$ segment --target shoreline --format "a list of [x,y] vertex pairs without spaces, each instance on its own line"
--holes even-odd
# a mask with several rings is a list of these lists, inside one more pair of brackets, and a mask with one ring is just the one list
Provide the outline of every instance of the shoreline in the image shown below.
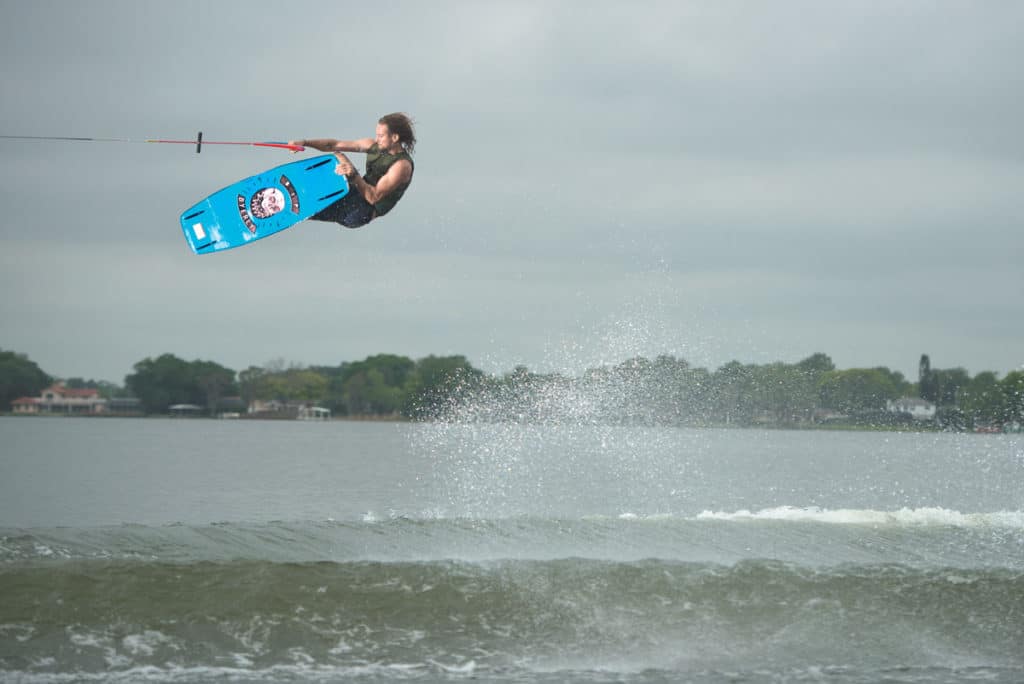
[[[961,430],[926,424],[914,425],[865,425],[834,423],[826,424],[764,424],[746,425],[724,424],[619,424],[610,422],[602,424],[611,427],[633,427],[726,430],[816,431],[831,432],[944,433],[969,434],[1023,434],[1020,426],[1006,428],[980,427]],[[66,418],[99,419],[143,419],[184,421],[191,420],[287,422],[312,423],[344,422],[365,423],[433,423],[444,421],[418,419],[397,415],[376,415],[336,416],[318,419],[302,419],[291,416],[257,415],[222,416],[119,413],[85,414],[46,413],[28,414],[0,413],[0,417],[52,419]],[[529,424],[544,424],[542,420]]]

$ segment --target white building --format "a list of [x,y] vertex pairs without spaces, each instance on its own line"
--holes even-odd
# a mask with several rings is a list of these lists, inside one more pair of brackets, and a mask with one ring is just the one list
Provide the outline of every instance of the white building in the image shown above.
[[329,420],[332,416],[331,409],[312,405],[306,402],[290,401],[285,402],[276,400],[253,400],[248,406],[248,416],[255,418],[268,418],[310,420]]
[[923,399],[911,397],[905,397],[895,400],[887,400],[886,407],[889,412],[896,413],[905,413],[909,414],[916,420],[929,420],[934,419],[936,412],[936,406],[930,402]]
[[297,419],[300,420],[329,420],[331,417],[331,412],[328,408],[316,406],[304,406],[299,408]]
[[69,389],[60,384],[56,384],[44,389],[39,397],[23,397],[12,402],[14,413],[27,414],[97,414],[106,412],[107,400],[101,398],[96,389]]

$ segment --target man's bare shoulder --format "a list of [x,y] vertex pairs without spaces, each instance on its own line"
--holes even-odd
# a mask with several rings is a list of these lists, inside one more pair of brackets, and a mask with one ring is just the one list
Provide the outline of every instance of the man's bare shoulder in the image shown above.
[[389,170],[389,174],[393,172],[397,175],[400,181],[407,181],[413,176],[413,165],[411,161],[407,159],[400,159],[395,161]]

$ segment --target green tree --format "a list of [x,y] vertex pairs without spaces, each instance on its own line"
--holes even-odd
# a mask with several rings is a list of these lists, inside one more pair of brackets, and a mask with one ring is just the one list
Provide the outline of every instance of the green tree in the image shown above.
[[646,384],[649,399],[653,404],[651,413],[655,421],[660,424],[685,424],[704,421],[706,416],[702,403],[702,395],[708,382],[708,372],[704,369],[694,369],[688,362],[670,355],[661,355],[656,358],[649,368],[649,377]]
[[901,372],[891,370],[886,367],[875,367],[874,369],[886,377],[895,389],[897,397],[908,396],[913,392],[913,384],[906,380],[905,376]]
[[368,367],[360,370],[350,376],[343,385],[343,396],[347,412],[351,415],[398,415],[406,399],[406,389],[402,386],[390,385],[384,371],[376,367]]
[[961,390],[957,401],[969,426],[970,427],[1001,422],[1004,402],[1004,396],[995,373],[986,371],[978,374],[965,386]]
[[711,386],[707,395],[714,414],[727,425],[742,425],[752,423],[756,409],[753,390],[754,385],[753,366],[746,366],[736,361],[731,361],[715,371],[711,377]]
[[964,368],[952,368],[954,369],[932,370],[935,388],[935,403],[940,406],[956,406],[960,390],[970,384],[970,376]]
[[291,384],[290,391],[294,400],[315,403],[321,403],[327,397],[328,387],[328,379],[320,373],[310,369],[289,371],[288,376]]
[[330,378],[329,387],[332,401],[345,415],[396,415],[402,411],[416,383],[416,364],[407,357],[391,354],[378,354],[358,362],[343,364],[339,373]]
[[42,390],[52,383],[52,378],[40,369],[37,364],[29,359],[27,355],[17,353],[10,351],[0,350],[0,409],[8,412],[11,408],[11,402],[23,396],[38,396]]
[[835,370],[835,365],[831,358],[824,353],[818,352],[802,360],[796,364],[798,370],[811,377],[817,382],[818,378],[823,374]]
[[1012,371],[999,383],[1002,399],[1001,419],[1003,423],[1015,423],[1020,424],[1024,423],[1024,371]]
[[170,404],[195,403],[196,397],[191,391],[188,363],[172,354],[163,354],[155,359],[147,358],[133,365],[134,372],[125,377],[126,385],[133,395],[138,397],[146,413],[166,413]]
[[407,357],[391,354],[379,354],[367,358],[363,363],[366,369],[373,369],[380,373],[382,382],[388,387],[401,388],[409,388],[413,382],[417,367],[416,363]]
[[223,397],[237,394],[238,388],[235,378],[236,372],[213,362],[196,360],[189,364],[189,375],[194,387],[199,390],[198,394],[193,392],[192,396],[196,398],[195,402],[205,406],[212,413],[216,408],[218,402]]
[[260,380],[259,385],[260,393],[256,398],[265,399],[273,399],[283,402],[307,402],[319,403],[326,398],[328,391],[328,379],[315,370],[297,368],[293,367],[283,371],[266,373]]
[[264,394],[264,380],[268,374],[263,367],[251,366],[238,374],[239,386],[240,392],[243,402],[247,405],[258,399],[271,398]]
[[97,390],[100,396],[107,399],[123,395],[124,389],[115,384],[107,381],[99,380],[86,380],[82,378],[74,377],[64,381],[64,386],[70,389],[93,389]]
[[416,361],[415,381],[411,386],[411,392],[405,407],[405,414],[421,418],[430,418],[439,417],[480,389],[483,373],[472,366],[463,355],[440,357],[431,355]]
[[163,354],[155,359],[147,358],[133,365],[134,372],[125,378],[128,389],[141,401],[145,413],[166,413],[169,406],[176,404],[192,404],[204,406],[211,410],[221,397],[238,391],[234,380],[235,372],[210,361],[187,362],[171,354]]
[[371,377],[369,370],[360,370],[350,375],[343,381],[341,399],[345,415],[368,415],[372,413],[370,396],[374,389],[372,385],[377,381],[377,377]]
[[919,397],[933,403],[937,403],[937,386],[931,370],[931,364],[929,355],[923,353],[919,361],[918,386],[918,393]]
[[819,387],[821,401],[823,406],[849,414],[861,414],[885,410],[886,400],[899,398],[899,391],[890,374],[883,369],[855,369],[831,371],[823,375]]
[[758,383],[763,402],[760,408],[763,415],[772,416],[777,422],[791,423],[810,419],[818,403],[818,382],[823,374],[829,372],[826,368],[832,364],[828,358],[818,359],[811,357],[806,364],[793,365],[782,363],[776,363],[761,367],[758,377]]

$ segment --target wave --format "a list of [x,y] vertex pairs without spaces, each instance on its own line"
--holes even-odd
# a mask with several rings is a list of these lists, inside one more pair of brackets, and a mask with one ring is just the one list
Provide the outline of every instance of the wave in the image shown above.
[[202,681],[418,680],[708,682],[802,679],[843,682],[894,681],[1024,680],[1024,557],[1024,527],[1018,512],[966,513],[935,508],[886,511],[779,507],[760,511],[704,512],[695,515],[591,516],[571,519],[402,517],[367,516],[354,520],[0,530],[0,680],[52,682],[101,680]]
[[1024,513],[1017,511],[966,513],[938,508],[905,509],[890,511],[781,507],[758,511],[704,512],[693,516],[624,514],[563,519],[524,517],[491,519],[380,517],[369,514],[357,521],[310,521],[151,526],[131,524],[109,527],[0,529],[0,566],[91,560],[155,561],[180,563],[261,560],[276,562],[355,561],[405,562],[409,561],[530,559],[547,560],[571,557],[618,561],[653,559],[730,564],[749,559],[775,559],[811,567],[853,563],[898,563],[919,567],[993,567],[1024,568]]
[[320,672],[366,672],[424,678],[516,675],[587,671],[609,673],[663,671],[710,672],[755,671],[766,663],[782,672],[816,663],[862,671],[895,664],[907,668],[979,668],[998,673],[1024,674],[1024,620],[1024,572],[1001,569],[916,569],[901,565],[845,565],[819,570],[775,561],[745,561],[731,565],[650,560],[629,563],[571,558],[545,561],[325,562],[291,563],[257,561],[178,563],[98,560],[0,569],[0,675],[75,673],[80,677],[147,672],[162,680],[210,668],[242,678],[298,667],[309,678]]
[[840,509],[832,510],[815,507],[806,508],[783,506],[752,512],[744,510],[729,513],[725,512],[704,511],[696,518],[734,521],[763,520],[805,522],[816,522],[847,525],[898,526],[936,526],[943,527],[1024,529],[1024,511],[1005,511],[986,513],[963,513],[938,507],[906,508],[895,511],[886,511],[851,509]]

